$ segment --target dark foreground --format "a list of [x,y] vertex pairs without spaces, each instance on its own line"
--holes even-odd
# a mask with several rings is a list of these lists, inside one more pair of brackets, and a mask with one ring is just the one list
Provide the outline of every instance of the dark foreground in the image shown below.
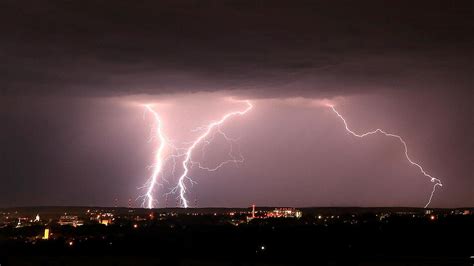
[[[381,213],[367,212],[346,213],[315,210],[305,210],[302,218],[268,218],[254,219],[248,222],[244,212],[236,212],[230,216],[225,212],[214,213],[158,215],[154,214],[143,220],[117,215],[113,223],[107,226],[89,221],[81,226],[61,226],[51,219],[46,224],[33,224],[20,228],[7,225],[0,229],[0,265],[170,265],[366,265],[473,265],[474,245],[474,215],[455,215],[448,212],[432,214],[405,212],[394,213],[387,211]],[[40,237],[47,226],[52,232],[50,239],[43,241]]]

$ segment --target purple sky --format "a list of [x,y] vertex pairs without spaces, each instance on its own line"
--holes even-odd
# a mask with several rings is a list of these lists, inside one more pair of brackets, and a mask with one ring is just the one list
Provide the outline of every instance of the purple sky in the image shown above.
[[[84,1],[80,3],[57,1],[5,1],[0,4],[0,55],[3,63],[0,67],[0,114],[2,121],[0,140],[1,153],[0,206],[39,205],[114,205],[115,197],[123,207],[129,198],[135,199],[144,192],[138,189],[147,179],[158,142],[148,142],[153,119],[140,104],[152,103],[163,118],[164,132],[178,142],[191,141],[197,134],[192,129],[219,118],[228,111],[242,109],[242,104],[229,102],[227,98],[250,99],[255,108],[243,117],[230,120],[223,128],[228,134],[240,138],[239,143],[245,162],[236,166],[231,163],[213,174],[195,168],[190,172],[197,184],[190,188],[188,196],[193,207],[195,198],[200,206],[246,206],[250,205],[323,206],[425,206],[433,184],[405,159],[402,146],[396,140],[381,136],[355,138],[346,132],[341,120],[328,108],[314,103],[324,99],[333,102],[355,132],[364,132],[378,128],[401,135],[407,142],[410,156],[430,173],[444,181],[432,200],[432,207],[474,206],[472,91],[472,23],[469,18],[469,2],[422,1],[416,4],[390,1],[332,2],[227,1],[221,2],[148,1],[135,6],[126,1]],[[212,166],[227,153],[225,142],[218,140],[208,148],[205,162]],[[165,204],[162,195],[177,183],[171,176],[155,193],[161,207]],[[168,206],[176,206],[175,195],[168,198]]]

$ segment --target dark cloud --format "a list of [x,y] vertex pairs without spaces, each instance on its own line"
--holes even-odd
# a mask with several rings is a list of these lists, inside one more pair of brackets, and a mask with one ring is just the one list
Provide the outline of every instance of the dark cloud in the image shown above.
[[447,2],[443,1],[396,1],[142,1],[132,4],[128,1],[17,1],[9,1],[0,3],[1,55],[0,79],[5,94],[54,94],[88,96],[111,96],[141,93],[157,94],[178,92],[232,90],[263,97],[313,95],[338,95],[384,88],[412,89],[423,83],[443,89],[443,84],[457,83],[462,90],[472,71],[472,49],[473,45],[470,1]]

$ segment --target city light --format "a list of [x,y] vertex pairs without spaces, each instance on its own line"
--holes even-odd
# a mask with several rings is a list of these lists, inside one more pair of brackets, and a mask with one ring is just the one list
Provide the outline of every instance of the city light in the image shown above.
[[50,231],[47,227],[44,231],[44,234],[42,238],[44,240],[48,240],[49,238]]

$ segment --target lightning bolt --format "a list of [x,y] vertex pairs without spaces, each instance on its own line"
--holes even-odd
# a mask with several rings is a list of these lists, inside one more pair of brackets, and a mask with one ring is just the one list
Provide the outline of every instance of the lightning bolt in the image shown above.
[[441,180],[429,174],[424,170],[422,166],[411,159],[408,154],[408,148],[406,143],[401,136],[395,134],[389,133],[383,130],[378,128],[374,130],[361,134],[356,133],[349,128],[347,123],[343,116],[335,109],[334,105],[327,104],[327,106],[331,108],[334,113],[343,121],[345,128],[348,132],[354,136],[359,138],[363,138],[367,136],[379,133],[384,135],[390,137],[398,139],[403,146],[406,159],[412,165],[417,167],[422,174],[426,177],[430,178],[430,182],[434,183],[429,199],[424,208],[428,207],[438,186],[442,186]]
[[[206,146],[211,142],[217,132],[224,137],[228,141],[236,141],[229,137],[221,130],[220,126],[224,124],[227,120],[235,116],[243,116],[253,108],[253,105],[247,100],[245,102],[247,106],[244,110],[240,111],[231,112],[224,115],[220,120],[212,122],[204,127],[198,129],[203,131],[189,146],[184,154],[184,159],[182,162],[182,166],[184,170],[182,174],[179,178],[177,187],[175,189],[179,189],[179,197],[182,205],[185,209],[189,206],[188,201],[185,196],[186,196],[186,189],[187,191],[186,183],[187,179],[192,184],[194,181],[189,177],[189,173],[190,169],[193,165],[197,165],[201,169],[209,171],[214,171],[218,169],[224,165],[231,162],[242,162],[244,158],[236,159],[232,154],[232,149],[229,153],[232,159],[223,162],[213,168],[202,166],[200,163],[192,161],[192,156],[195,149],[202,143]],[[209,138],[211,140],[205,140]],[[214,132],[214,134],[210,133]]]
[[[160,177],[164,180],[163,173],[163,169],[166,162],[171,159],[173,160],[173,166],[172,173],[174,173],[176,163],[175,159],[181,155],[172,154],[165,157],[165,150],[167,145],[174,151],[179,150],[173,145],[168,140],[163,132],[163,128],[161,120],[158,114],[149,104],[145,105],[146,110],[153,114],[156,122],[156,126],[155,130],[159,143],[158,150],[156,151],[153,165],[151,166],[153,170],[144,187],[146,187],[146,193],[142,197],[144,198],[142,206],[146,206],[147,208],[152,209],[156,201],[153,197],[155,186],[159,184],[158,180]],[[152,135],[152,139],[154,138]]]

